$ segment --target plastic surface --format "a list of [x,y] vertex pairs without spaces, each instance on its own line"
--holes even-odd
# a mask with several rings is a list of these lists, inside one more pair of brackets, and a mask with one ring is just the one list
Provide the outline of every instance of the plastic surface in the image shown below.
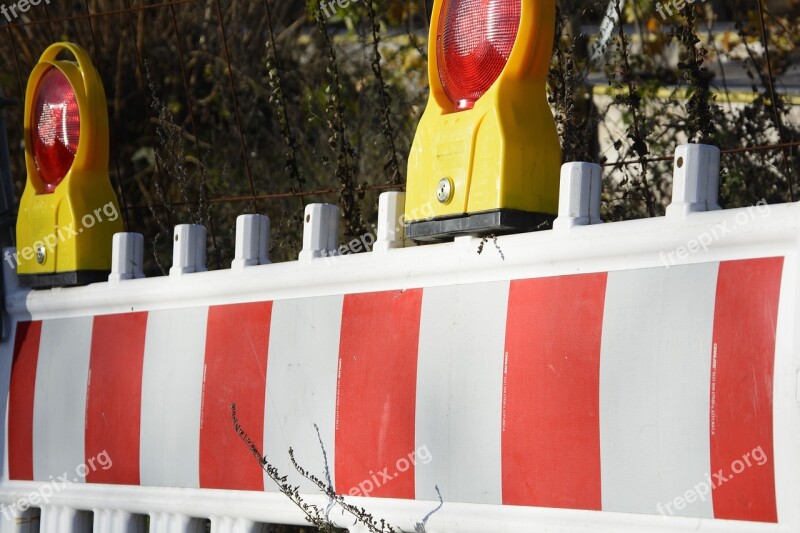
[[483,95],[497,79],[507,63],[519,31],[521,10],[521,0],[446,0],[442,5],[436,47],[440,81],[445,92],[458,110],[473,108],[475,101]]
[[[36,275],[40,281],[47,275],[55,273],[89,271],[109,272],[111,265],[112,236],[122,230],[122,216],[108,176],[109,145],[106,100],[102,83],[85,50],[72,43],[59,43],[51,46],[44,52],[29,79],[25,108],[25,131],[39,136],[26,139],[27,182],[20,204],[17,228],[18,272],[21,276]],[[62,80],[66,80],[74,92],[75,101],[65,98],[66,115],[62,107],[37,114],[39,103],[44,107],[50,96],[39,101],[37,88],[43,80],[54,79],[60,87],[59,91],[64,92]],[[75,132],[76,123],[69,118],[76,103],[79,111],[80,131],[77,140]],[[74,160],[62,180],[58,179],[74,149]],[[39,262],[34,251],[40,247],[46,251],[44,261]],[[75,61],[58,59],[62,53],[69,53]],[[46,147],[49,141],[56,142],[57,150]],[[43,173],[40,168],[50,168],[53,160],[59,163]],[[53,277],[53,286],[59,285],[58,277]],[[43,117],[49,121],[46,126],[41,123]]]
[[[442,13],[447,1],[437,0],[434,5],[431,27],[429,63],[430,98],[416,133],[409,159],[406,206],[409,221],[503,209],[553,215],[557,213],[561,151],[552,114],[546,100],[546,79],[551,57],[555,19],[555,3],[550,0],[522,0],[518,35],[504,68],[495,81],[470,109],[459,110],[448,95],[440,77],[440,66],[436,48],[441,39]],[[472,69],[469,65],[482,64],[453,52],[445,68],[446,78],[452,80],[448,90],[455,90],[460,75],[455,68]],[[453,181],[453,197],[444,204],[437,199],[437,186],[444,177]],[[453,92],[453,99],[475,96],[474,89]],[[454,29],[466,32],[464,24],[458,23]],[[500,3],[487,2],[489,12]],[[464,72],[465,82],[472,78]]]
[[31,136],[33,141],[34,158],[46,192],[53,192],[66,175],[73,163],[77,152],[80,136],[80,114],[76,95],[68,79],[57,68],[50,68],[41,78],[36,89],[35,106]]
[[717,146],[698,144],[685,144],[677,146],[674,161],[672,202],[667,209],[667,216],[685,217],[690,212],[719,210],[718,198],[719,190],[720,151]]
[[603,223],[600,217],[602,186],[602,167],[594,163],[573,162],[562,165],[559,205],[559,215],[552,225],[558,231],[569,230],[575,226]]
[[173,264],[170,270],[170,276],[179,276],[185,274],[189,274],[206,271],[206,258],[207,232],[205,226],[194,224],[183,224],[175,227],[173,238]]
[[119,233],[114,235],[113,239],[112,262],[112,271],[108,278],[109,282],[119,282],[125,280],[143,278],[144,250],[144,238],[142,234],[136,233]]

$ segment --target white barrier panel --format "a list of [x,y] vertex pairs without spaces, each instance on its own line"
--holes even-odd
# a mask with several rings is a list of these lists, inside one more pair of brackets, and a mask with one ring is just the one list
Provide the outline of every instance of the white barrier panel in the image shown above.
[[[212,531],[248,531],[266,523],[303,523],[302,515],[264,474],[231,425],[230,404],[236,402],[240,423],[273,464],[313,502],[325,508],[327,501],[292,469],[287,452],[292,447],[301,466],[374,515],[408,531],[423,523],[427,531],[551,530],[556,531],[792,531],[800,528],[800,456],[800,403],[798,399],[798,247],[800,204],[712,212],[499,237],[496,242],[464,237],[451,243],[269,265],[50,291],[14,292],[7,298],[16,334],[2,345],[2,360],[10,380],[5,448],[7,464],[0,497],[7,505],[49,486],[41,524],[55,523],[51,509],[110,511],[150,516],[150,531],[191,531],[209,517]],[[338,509],[330,516],[341,528],[354,526]]]

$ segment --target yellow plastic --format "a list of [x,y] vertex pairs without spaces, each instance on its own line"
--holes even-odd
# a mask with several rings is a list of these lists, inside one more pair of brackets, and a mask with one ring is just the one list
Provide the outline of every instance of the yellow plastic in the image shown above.
[[[406,220],[411,222],[428,218],[455,216],[502,209],[511,209],[544,214],[557,214],[561,150],[554,120],[546,98],[546,80],[551,59],[555,24],[555,0],[522,0],[520,29],[507,65],[494,85],[477,101],[472,109],[457,112],[443,89],[438,70],[436,49],[440,14],[445,0],[435,0],[429,40],[429,68],[430,98],[417,130],[409,158],[406,200]],[[444,205],[437,198],[437,185],[444,178],[450,178],[454,185],[452,199]]]
[[[121,214],[108,174],[109,147],[108,119],[105,94],[102,81],[84,49],[72,43],[57,43],[47,48],[32,71],[27,87],[24,118],[27,182],[20,204],[17,226],[18,275],[40,275],[80,271],[109,271],[111,267],[111,251],[113,235],[123,229]],[[75,91],[81,118],[79,145],[73,165],[63,180],[52,193],[45,194],[42,181],[34,161],[31,135],[36,89],[42,76],[52,67],[59,69],[68,79]],[[46,252],[42,265],[37,261],[36,250],[43,246]],[[69,52],[76,61],[57,60],[62,52]]]

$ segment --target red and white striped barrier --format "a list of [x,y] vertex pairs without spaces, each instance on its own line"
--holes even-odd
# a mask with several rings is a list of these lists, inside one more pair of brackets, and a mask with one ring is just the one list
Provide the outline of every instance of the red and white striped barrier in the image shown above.
[[291,472],[286,451],[294,446],[297,456],[320,469],[321,450],[312,424],[318,424],[337,492],[345,494],[412,451],[425,446],[434,459],[428,465],[414,464],[370,492],[372,497],[436,500],[435,485],[449,501],[656,514],[657,504],[670,502],[721,468],[725,472],[744,453],[760,446],[768,460],[715,488],[708,497],[675,511],[674,515],[776,522],[772,421],[774,352],[783,257],[731,262],[293,300],[26,322],[17,325],[9,405],[9,479],[46,482],[105,451],[113,459],[113,468],[88,472],[85,482],[169,487],[275,490],[232,428],[229,404],[234,403],[256,442],[282,471]]
[[[282,472],[293,473],[286,450],[292,446],[299,460],[323,478],[322,450],[313,425],[318,425],[336,492],[347,495],[369,482],[372,497],[436,501],[437,485],[446,501],[653,514],[777,523],[772,422],[775,340],[784,261],[783,257],[312,298],[22,322],[17,324],[9,399],[8,444],[9,479],[46,482],[106,451],[114,468],[92,470],[79,482],[207,489],[276,490],[232,428],[230,406],[234,401],[251,436]],[[718,486],[677,510],[671,502],[719,471]],[[397,460],[424,446],[433,460],[396,472]],[[731,464],[758,447],[766,460],[734,475]]]
[[[6,507],[21,499],[42,510],[41,531],[141,531],[147,514],[151,531],[200,531],[209,517],[212,531],[253,532],[260,523],[303,523],[302,516],[263,472],[233,428],[229,404],[236,402],[241,424],[270,460],[313,503],[325,507],[327,500],[291,468],[289,447],[302,466],[377,517],[409,531],[424,522],[426,531],[713,531],[791,532],[800,530],[800,355],[799,342],[800,204],[770,206],[769,216],[754,217],[747,209],[694,214],[689,208],[664,218],[584,227],[564,223],[557,231],[499,237],[497,244],[467,237],[446,244],[400,249],[387,245],[369,254],[330,258],[309,253],[303,261],[272,265],[264,257],[229,271],[185,273],[154,279],[124,279],[75,289],[27,292],[12,290],[6,302],[14,334],[0,345],[0,377],[9,384],[0,500]],[[736,230],[664,264],[663,256],[737,219]],[[0,517],[0,531],[26,531]],[[333,513],[335,523],[354,530],[352,520]]]

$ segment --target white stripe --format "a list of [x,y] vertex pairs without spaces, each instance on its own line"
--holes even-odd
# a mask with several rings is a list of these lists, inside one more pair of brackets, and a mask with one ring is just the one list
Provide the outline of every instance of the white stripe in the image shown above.
[[93,317],[48,320],[43,322],[36,376],[33,422],[33,461],[34,481],[45,481],[66,474],[69,481],[83,482],[84,478],[75,470],[85,463],[85,430],[87,387],[93,323]]
[[144,354],[141,417],[140,483],[144,485],[199,488],[199,440],[208,307],[149,312]]
[[[434,489],[437,485],[446,501],[502,504],[501,437],[502,384],[509,282],[426,288],[423,294],[418,356],[415,439],[417,454],[415,490],[417,499],[437,501],[439,497]],[[426,451],[432,459],[424,461],[420,450]]]
[[800,302],[800,277],[800,262],[797,254],[789,254],[785,257],[782,275],[776,329],[774,371],[773,407],[774,439],[773,458],[767,458],[773,463],[764,463],[765,468],[774,468],[777,512],[781,524],[796,524],[796,528],[800,531],[800,507],[797,503],[800,498],[800,486],[797,475],[800,471],[800,455],[797,451],[800,440],[800,350],[797,346],[800,320],[798,302]]
[[[298,463],[321,480],[327,481],[322,445],[327,456],[327,467],[331,482],[335,483],[334,456],[337,373],[343,301],[343,295],[322,298],[276,301],[273,305],[268,356],[264,436],[264,447],[268,460],[284,475],[288,475],[290,484],[300,485],[302,491],[317,493],[317,487],[298,475],[289,458],[288,449],[292,446]],[[270,492],[278,490],[274,482],[265,474],[265,489]],[[321,444],[313,423],[318,426],[322,440]]]
[[602,339],[600,373],[600,433],[602,478],[602,509],[607,511],[659,514],[658,504],[668,516],[667,503],[675,516],[714,517],[710,493],[678,510],[673,501],[705,481],[710,470],[709,405],[711,351],[718,262],[688,266],[616,272],[611,272],[608,278]]

